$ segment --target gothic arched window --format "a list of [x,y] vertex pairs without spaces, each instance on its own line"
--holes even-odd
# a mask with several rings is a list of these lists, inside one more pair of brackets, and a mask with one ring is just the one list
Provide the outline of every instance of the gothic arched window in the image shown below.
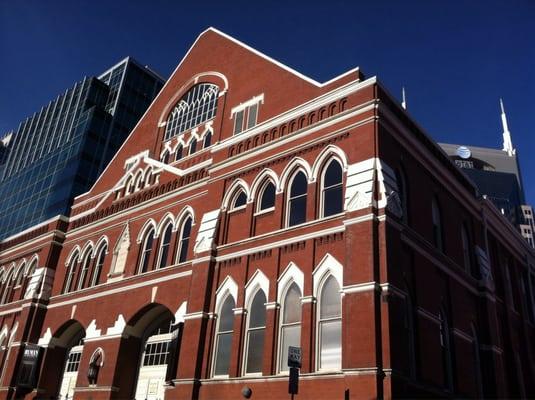
[[248,311],[248,324],[246,334],[246,352],[245,363],[246,361],[245,373],[261,373],[262,369],[264,342],[266,326],[266,309],[265,304],[267,300],[263,290],[258,290],[252,301]]
[[144,239],[142,242],[141,252],[139,260],[138,273],[143,273],[148,271],[151,253],[152,253],[152,248],[154,237],[154,229],[150,229],[146,234]]
[[280,327],[280,346],[279,371],[287,371],[288,347],[293,346],[300,347],[301,329],[301,291],[294,281],[288,288],[285,294],[282,306],[282,313]]
[[340,213],[343,209],[343,203],[342,166],[335,160],[331,160],[324,170],[322,178],[322,185],[321,189],[322,193],[321,202],[322,200],[322,218]]
[[168,223],[161,236],[160,245],[158,265],[158,268],[163,268],[167,266],[168,262],[169,251],[172,234],[173,225],[172,223]]
[[183,221],[180,231],[178,246],[178,251],[177,258],[179,263],[185,262],[187,259],[189,247],[189,243],[191,232],[192,224],[192,220],[191,216],[187,216]]
[[291,181],[289,188],[287,210],[287,226],[294,226],[306,222],[307,191],[307,179],[305,175],[302,171],[296,173]]
[[90,286],[95,286],[99,284],[100,282],[100,278],[105,258],[107,251],[107,245],[105,242],[103,245],[102,244],[96,254],[96,261],[91,280]]
[[275,186],[271,180],[266,180],[260,191],[259,199],[257,205],[257,212],[268,210],[274,207],[275,205],[276,191]]
[[67,293],[71,291],[72,291],[74,285],[73,285],[75,278],[77,270],[78,263],[79,261],[79,257],[78,253],[73,256],[72,256],[68,267],[66,280],[64,286],[63,293]]
[[331,274],[324,282],[321,288],[319,299],[318,328],[318,354],[319,360],[318,365],[318,369],[341,369],[341,331],[342,327],[341,320],[341,310],[342,312],[340,289],[339,284]]
[[219,90],[217,86],[209,83],[202,83],[193,87],[184,95],[171,112],[167,120],[165,136],[165,141],[184,132],[202,123],[207,121],[215,116],[217,109],[217,101]]
[[215,344],[215,354],[214,375],[228,375],[230,366],[232,338],[233,334],[234,314],[233,310],[235,307],[235,303],[233,297],[228,294],[222,305],[218,317],[217,330]]

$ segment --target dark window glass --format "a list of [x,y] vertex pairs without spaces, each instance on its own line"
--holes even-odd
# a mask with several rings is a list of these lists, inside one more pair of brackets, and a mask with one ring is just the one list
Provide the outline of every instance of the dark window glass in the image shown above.
[[175,161],[177,161],[181,159],[183,155],[183,149],[182,145],[179,145],[175,151]]
[[105,258],[107,249],[107,245],[103,245],[105,246],[102,246],[97,256],[97,260],[93,274],[91,285],[92,286],[98,285],[100,282],[100,278]]
[[183,225],[180,239],[179,248],[179,256],[178,254],[179,263],[186,262],[188,253],[189,241],[191,232],[192,220],[190,216],[184,221]]
[[340,213],[343,209],[343,200],[342,177],[342,169],[339,163],[335,161],[331,161],[325,172],[323,186],[323,216],[328,216]]
[[267,181],[269,182],[265,185],[261,195],[260,203],[260,207],[259,211],[265,210],[271,208],[275,206],[275,201],[276,191],[275,186],[271,181]]
[[77,255],[72,258],[69,268],[66,283],[65,285],[64,292],[65,293],[71,292],[73,290],[76,273],[79,259],[78,260],[78,255]]
[[205,136],[204,141],[203,148],[206,148],[210,146],[211,144],[212,137],[212,133],[210,132],[208,132]]
[[239,194],[236,195],[232,209],[234,209],[245,206],[247,201],[247,196],[243,190],[240,190]]
[[191,155],[195,153],[196,151],[197,144],[197,140],[194,138],[193,138],[190,143],[189,150],[189,154]]
[[293,226],[306,222],[307,184],[307,179],[303,172],[298,172],[295,176],[291,184],[289,202],[288,207],[289,209],[288,226]]
[[163,155],[162,156],[162,163],[163,163],[167,164],[169,161],[169,152],[165,151]]
[[139,271],[141,273],[147,272],[148,270],[149,265],[150,257],[152,250],[154,232],[155,231],[151,230],[147,233],[144,243],[140,260],[140,264]]
[[167,266],[168,256],[169,252],[169,248],[172,234],[172,224],[168,224],[168,225],[165,230],[162,239],[160,249],[160,257],[158,265],[158,268],[162,268],[166,266]]

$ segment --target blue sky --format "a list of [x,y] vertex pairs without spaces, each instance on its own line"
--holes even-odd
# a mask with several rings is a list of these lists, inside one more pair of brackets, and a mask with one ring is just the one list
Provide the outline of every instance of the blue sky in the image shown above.
[[17,127],[18,123],[84,76],[98,74],[129,54],[167,78],[199,33],[209,26],[214,26],[316,80],[325,81],[357,65],[368,76],[377,75],[391,93],[399,97],[402,85],[406,87],[409,112],[432,137],[439,141],[501,148],[501,127],[498,98],[503,97],[514,142],[520,155],[528,201],[535,205],[535,84],[535,1],[409,1],[319,1],[293,2],[271,1],[128,1],[72,1],[0,0],[0,53],[2,64],[0,79],[0,134]]

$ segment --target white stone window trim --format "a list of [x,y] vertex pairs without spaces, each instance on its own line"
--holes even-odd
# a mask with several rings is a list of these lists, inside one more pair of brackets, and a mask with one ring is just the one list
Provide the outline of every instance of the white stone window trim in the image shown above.
[[258,191],[258,197],[252,194],[252,198],[256,200],[254,216],[255,216],[271,212],[275,210],[275,205],[274,206],[263,209],[260,208],[265,191],[269,183],[273,184],[275,188],[275,202],[276,204],[276,197],[278,192],[277,183],[270,177],[265,177],[259,186],[256,190]]
[[[237,209],[231,207],[239,194],[240,189],[244,191],[247,198],[247,202],[246,204],[252,201],[250,193],[251,193],[249,186],[243,179],[239,178],[240,179],[235,180],[226,191],[225,195],[223,199],[222,212],[227,210],[232,211],[236,211]],[[241,209],[242,207],[237,208]]]
[[260,93],[262,94],[257,95],[246,101],[236,106],[231,109],[230,119],[234,118],[234,114],[240,111],[242,111],[253,105],[260,103],[260,104],[264,104],[264,93]]

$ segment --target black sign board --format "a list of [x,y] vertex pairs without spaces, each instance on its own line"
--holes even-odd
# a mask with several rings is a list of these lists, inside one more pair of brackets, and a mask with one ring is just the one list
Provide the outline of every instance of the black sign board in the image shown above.
[[24,348],[24,350],[20,365],[19,366],[19,372],[17,380],[17,386],[23,388],[33,389],[36,385],[37,381],[42,352],[40,347],[38,345],[27,343]]
[[300,368],[301,366],[301,348],[299,347],[289,346],[288,351],[288,365],[289,367]]

